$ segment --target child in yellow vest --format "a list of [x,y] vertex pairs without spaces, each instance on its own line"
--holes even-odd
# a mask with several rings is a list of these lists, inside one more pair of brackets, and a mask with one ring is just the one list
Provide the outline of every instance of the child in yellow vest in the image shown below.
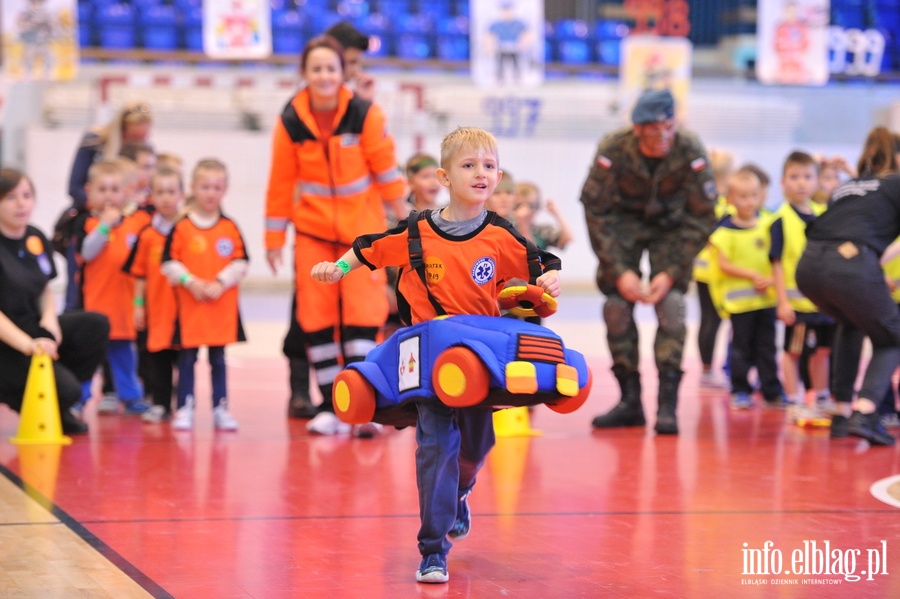
[[739,171],[728,178],[726,186],[727,197],[735,213],[724,217],[710,238],[710,245],[723,276],[717,284],[721,293],[723,310],[731,316],[732,338],[730,365],[733,409],[746,409],[753,406],[748,375],[751,368],[755,367],[759,376],[761,393],[767,402],[780,402],[783,396],[783,389],[778,376],[775,335],[776,328],[775,308],[776,304],[769,253],[770,242],[768,220],[759,216],[761,204],[761,181],[749,171]]
[[785,334],[782,370],[785,389],[791,401],[798,400],[799,359],[805,345],[813,352],[809,364],[812,386],[817,391],[827,395],[828,383],[828,364],[834,321],[819,312],[817,307],[798,290],[795,279],[796,267],[806,245],[806,226],[825,209],[823,205],[810,201],[817,188],[817,165],[812,156],[804,152],[795,151],[788,156],[784,164],[782,182],[785,201],[772,217],[770,256],[777,299],[777,316],[785,325]]

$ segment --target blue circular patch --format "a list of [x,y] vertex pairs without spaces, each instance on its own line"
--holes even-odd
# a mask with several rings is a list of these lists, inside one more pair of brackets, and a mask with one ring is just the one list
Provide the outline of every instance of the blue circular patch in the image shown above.
[[489,257],[484,257],[477,260],[474,264],[471,271],[473,280],[479,285],[484,285],[494,278],[496,267],[495,261]]
[[219,238],[216,242],[216,249],[218,254],[222,257],[226,258],[231,256],[234,250],[234,243],[230,238],[225,237]]

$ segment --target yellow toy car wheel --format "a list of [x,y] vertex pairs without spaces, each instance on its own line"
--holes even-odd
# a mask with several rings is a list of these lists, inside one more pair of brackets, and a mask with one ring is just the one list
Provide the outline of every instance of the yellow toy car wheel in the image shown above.
[[336,376],[334,383],[332,400],[336,415],[342,421],[349,424],[364,424],[372,421],[376,407],[376,398],[374,388],[356,369],[345,369]]

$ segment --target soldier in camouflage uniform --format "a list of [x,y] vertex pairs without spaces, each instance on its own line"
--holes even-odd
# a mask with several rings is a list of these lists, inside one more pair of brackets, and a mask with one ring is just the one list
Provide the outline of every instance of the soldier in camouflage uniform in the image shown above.
[[[714,207],[717,193],[704,148],[695,136],[675,128],[673,97],[669,91],[646,91],[639,99],[632,114],[633,128],[612,133],[602,140],[581,194],[593,249],[599,260],[597,283],[606,300],[603,311],[614,374],[621,387],[621,401],[607,413],[596,417],[592,423],[595,428],[645,425],[641,397],[638,332],[632,315],[636,301],[655,305],[658,322],[654,351],[659,374],[658,414],[655,428],[658,434],[677,434],[676,408],[686,330],[684,296],[691,278],[693,258],[703,247],[715,224]],[[649,253],[649,284],[643,285],[640,263],[644,251]]]

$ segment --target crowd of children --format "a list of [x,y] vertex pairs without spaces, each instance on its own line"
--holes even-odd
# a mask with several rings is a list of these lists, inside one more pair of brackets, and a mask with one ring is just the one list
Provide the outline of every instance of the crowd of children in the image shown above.
[[[103,314],[110,322],[109,343],[105,355],[104,390],[97,412],[140,415],[145,422],[156,423],[172,418],[173,381],[177,380],[177,409],[171,422],[175,430],[193,429],[194,391],[194,366],[200,348],[206,347],[212,373],[212,402],[215,428],[234,431],[239,425],[228,410],[224,346],[244,339],[238,308],[238,285],[247,272],[247,254],[238,226],[222,213],[222,202],[227,190],[227,167],[216,159],[201,160],[194,168],[190,181],[191,200],[186,199],[180,158],[168,154],[160,162],[152,147],[142,141],[122,145],[119,157],[95,161],[87,171],[84,209],[71,221],[58,249],[74,257],[78,267],[69,285],[75,289],[73,308]],[[82,418],[89,392],[70,411]]]
[[[765,206],[768,176],[752,163],[736,169],[727,164],[716,179],[721,198],[716,212],[720,220],[705,249],[695,261],[695,275],[701,307],[701,320],[698,343],[703,363],[701,385],[709,388],[729,386],[734,410],[754,407],[753,392],[757,389],[767,405],[779,407],[790,406],[794,420],[826,422],[832,417],[831,436],[846,436],[845,415],[835,403],[830,374],[831,369],[830,350],[836,324],[798,290],[794,274],[806,245],[805,227],[826,210],[829,196],[840,184],[857,174],[842,157],[825,158],[794,150],[784,161],[781,180],[784,202],[772,213]],[[720,317],[731,319],[730,340],[723,368],[731,379],[724,385],[712,365],[713,347]],[[893,389],[880,406],[888,425],[898,425]],[[892,272],[900,272],[900,264],[890,263],[884,268],[890,283]],[[778,321],[783,324],[783,345],[779,346],[776,335]],[[756,372],[755,382],[748,378],[753,368]]]

